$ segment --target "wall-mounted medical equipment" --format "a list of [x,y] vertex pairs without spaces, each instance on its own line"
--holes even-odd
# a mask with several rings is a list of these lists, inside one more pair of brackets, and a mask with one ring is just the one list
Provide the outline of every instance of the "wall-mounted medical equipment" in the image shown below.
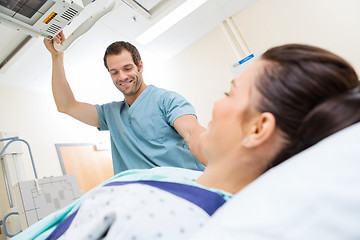
[[261,54],[257,52],[253,53],[251,53],[251,54],[245,57],[237,62],[236,62],[230,67],[233,74],[234,78],[238,77],[248,66],[261,56]]
[[[0,22],[18,30],[24,31],[30,35],[36,37],[40,35],[49,39],[53,39],[64,27],[71,23],[74,18],[79,15],[82,10],[88,5],[95,1],[88,0],[84,0],[81,2],[76,2],[79,0],[0,0]],[[91,28],[98,20],[112,9],[115,4],[115,0],[110,1],[104,0],[99,0],[103,5],[98,8],[96,12],[89,16],[67,39],[64,44],[55,46],[57,50],[64,51],[75,40]]]
[[[51,213],[69,204],[75,200],[81,197],[82,193],[80,189],[75,175],[69,175],[39,179],[38,178],[29,143],[15,136],[16,137],[1,138],[0,142],[6,142],[0,152],[0,156],[2,175],[4,179],[10,209],[3,217],[1,221],[2,229],[7,237],[11,237],[35,223]],[[8,175],[10,171],[9,167],[4,158],[7,155],[13,155],[22,151],[16,146],[11,149],[10,145],[14,145],[18,142],[22,142],[27,145],[32,165],[35,178],[34,180],[24,181],[20,181],[13,183],[17,180]]]
[[75,175],[66,175],[62,176],[43,178],[36,181],[33,180],[20,182],[15,185],[14,188],[15,202],[18,204],[17,207],[18,212],[22,229],[25,229],[53,212],[62,208],[71,203],[82,195]]

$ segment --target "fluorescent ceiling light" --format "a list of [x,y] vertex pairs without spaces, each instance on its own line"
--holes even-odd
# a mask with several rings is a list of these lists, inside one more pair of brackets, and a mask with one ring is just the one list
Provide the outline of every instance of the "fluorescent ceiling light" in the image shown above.
[[195,10],[203,4],[209,0],[188,0],[174,10],[159,21],[156,23],[146,31],[137,38],[136,37],[136,41],[144,45],[148,44],[150,42],[164,32]]

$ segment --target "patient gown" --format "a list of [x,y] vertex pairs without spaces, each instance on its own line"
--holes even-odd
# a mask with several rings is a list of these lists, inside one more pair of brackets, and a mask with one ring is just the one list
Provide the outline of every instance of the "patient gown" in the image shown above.
[[47,217],[13,238],[16,239],[129,239],[133,240],[146,239],[185,239],[201,228],[213,213],[233,195],[217,189],[206,188],[192,181],[200,176],[201,171],[170,167],[159,167],[147,170],[131,170],[120,173],[87,193],[75,203]]

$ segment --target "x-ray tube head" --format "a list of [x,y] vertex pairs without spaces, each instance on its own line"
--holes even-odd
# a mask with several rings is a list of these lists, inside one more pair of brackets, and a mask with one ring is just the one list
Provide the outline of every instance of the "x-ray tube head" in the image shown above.
[[24,31],[33,36],[42,36],[51,39],[55,36],[78,15],[83,10],[83,6],[72,1],[60,0],[0,0],[0,23],[7,25],[12,28]]

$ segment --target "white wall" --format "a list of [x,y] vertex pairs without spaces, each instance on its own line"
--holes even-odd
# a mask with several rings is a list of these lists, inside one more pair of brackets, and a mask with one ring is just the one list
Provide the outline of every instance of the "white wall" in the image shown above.
[[358,74],[360,74],[360,13],[360,1],[356,0],[273,0],[258,0],[252,5],[242,11],[234,17],[235,20],[242,33],[253,50],[259,50],[263,51],[273,46],[286,43],[303,43],[316,45],[330,50],[340,55],[350,62],[356,69]]
[[[257,0],[256,2],[232,17],[249,47],[252,52],[258,51],[262,52],[273,46],[289,43],[302,43],[316,45],[327,49],[341,56],[350,62],[360,75],[360,1],[356,0],[275,0]],[[185,50],[167,63],[168,74],[171,87],[184,95],[194,104],[201,124],[205,126],[211,119],[211,110],[214,101],[222,96],[223,92],[229,88],[232,77],[229,66],[236,61],[235,54],[231,49],[220,27],[219,27]]]
[[[354,0],[259,0],[236,15],[234,19],[251,49],[262,51],[272,46],[290,42],[299,42],[313,44],[324,47],[337,53],[352,63],[360,74],[360,53],[358,45],[360,41],[360,1]],[[108,136],[98,132],[96,128],[90,127],[80,123],[63,114],[58,113],[51,95],[51,89],[48,89],[48,94],[21,90],[0,86],[0,131],[15,131],[31,145],[39,177],[54,175],[60,175],[61,171],[54,143],[67,143],[96,142],[102,141]],[[206,127],[211,118],[212,106],[215,100],[221,98],[228,89],[233,76],[230,70],[230,65],[237,60],[220,27],[218,27],[165,64],[159,66],[144,57],[144,71],[145,81],[170,90],[178,91],[194,104],[201,124]],[[94,74],[99,80],[98,85],[91,82],[91,86],[99,86],[96,90],[85,89],[88,79],[82,79],[82,83],[76,84],[77,79],[68,79],[78,100],[100,102],[105,98],[106,92],[100,87],[107,81],[106,89],[113,87],[110,79],[104,72]],[[93,71],[91,64],[85,68],[77,70],[67,66],[68,76],[81,75],[83,71]],[[102,65],[101,55],[97,65]],[[150,71],[156,67],[158,71]],[[119,98],[114,100],[123,99],[119,94]]]
[[[56,107],[53,100],[52,95],[36,92],[26,91],[8,87],[0,86],[0,109],[1,113],[0,122],[0,131],[19,132],[19,137],[27,141],[30,145],[38,175],[39,177],[50,176],[57,176],[62,175],[61,169],[55,147],[55,143],[72,143],[83,142],[87,143],[92,142],[96,143],[101,137],[96,129],[74,120],[66,115],[57,112]],[[22,148],[24,152],[24,160],[27,167],[29,169],[28,173],[29,179],[33,178],[30,159],[27,159],[28,153],[25,143]]]
[[177,91],[186,97],[194,106],[196,110],[200,124],[206,127],[211,117],[212,106],[214,101],[224,96],[224,92],[229,91],[230,82],[233,78],[230,68],[231,64],[235,62],[236,58],[222,31],[219,27],[191,46],[168,62],[165,67],[168,81],[169,89]]

